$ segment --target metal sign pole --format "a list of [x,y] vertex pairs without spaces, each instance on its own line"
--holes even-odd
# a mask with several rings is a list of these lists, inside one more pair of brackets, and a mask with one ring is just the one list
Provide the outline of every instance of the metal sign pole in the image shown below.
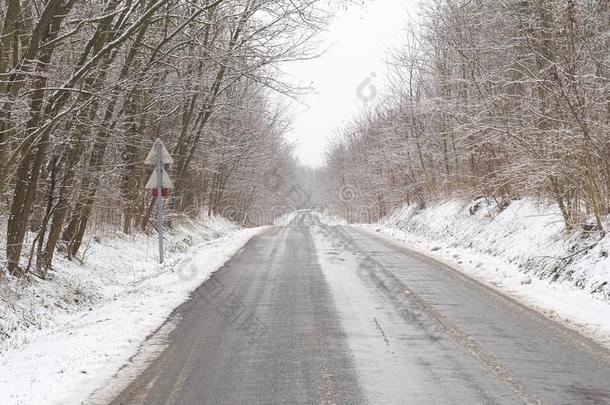
[[169,165],[173,164],[173,160],[164,145],[161,139],[157,138],[152,148],[144,162],[147,165],[156,166],[153,171],[146,184],[144,189],[152,190],[154,196],[156,190],[157,206],[157,225],[159,241],[159,261],[162,265],[164,261],[163,235],[164,227],[163,197],[169,195],[168,191],[174,187],[173,183],[165,171],[164,165]]
[[157,221],[159,244],[159,261],[162,265],[164,261],[163,253],[164,249],[163,244],[163,200],[162,193],[163,183],[162,185],[163,177],[162,145],[159,141],[156,146],[157,150],[157,165],[156,169],[157,173]]

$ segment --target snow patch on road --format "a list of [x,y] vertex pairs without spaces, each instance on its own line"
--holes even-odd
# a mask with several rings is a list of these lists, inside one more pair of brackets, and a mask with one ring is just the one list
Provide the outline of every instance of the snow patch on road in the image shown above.
[[[435,389],[413,365],[417,363],[416,355],[420,355],[405,338],[408,327],[398,315],[392,305],[376,294],[376,290],[367,288],[355,271],[360,265],[356,256],[336,245],[337,241],[312,227],[312,236],[318,256],[318,261],[331,292],[357,368],[362,387],[370,403],[375,404],[395,404],[404,403],[404,398],[409,397],[418,402],[427,390],[435,393]],[[320,220],[326,226],[327,217]]]
[[469,204],[454,200],[430,204],[426,206],[406,205],[376,224],[357,226],[405,243],[409,249],[438,260],[538,310],[548,316],[609,346],[610,340],[610,235],[605,236],[580,230],[565,234],[560,214],[556,206],[531,199],[513,201],[507,205],[499,205],[484,199],[479,199]]
[[287,226],[310,225],[314,225],[323,224],[327,226],[348,225],[347,221],[343,218],[339,216],[330,214],[328,211],[319,211],[308,209],[304,209],[302,210],[295,210],[287,213],[281,216],[274,221],[274,226]]
[[0,323],[2,334],[0,350],[0,404],[66,404],[85,403],[91,393],[108,383],[117,372],[138,350],[143,341],[162,324],[175,308],[188,299],[191,292],[204,282],[255,235],[265,228],[239,230],[238,226],[221,218],[207,218],[199,221],[187,221],[175,227],[167,236],[167,259],[165,265],[156,264],[156,235],[120,235],[92,242],[83,265],[59,257],[49,280],[36,280],[28,284],[13,279],[2,286],[0,309]]

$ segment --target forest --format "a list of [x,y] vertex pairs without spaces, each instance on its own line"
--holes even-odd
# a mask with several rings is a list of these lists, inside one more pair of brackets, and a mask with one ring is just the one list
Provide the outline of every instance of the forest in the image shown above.
[[[0,8],[1,23],[0,52],[0,219],[6,242],[6,265],[10,275],[46,274],[58,249],[69,258],[78,257],[87,230],[104,227],[128,233],[154,229],[153,200],[144,186],[151,171],[143,162],[156,137],[163,139],[175,161],[170,173],[176,186],[168,203],[171,217],[199,215],[203,211],[228,217],[243,224],[248,213],[269,205],[290,188],[296,162],[284,137],[288,124],[286,112],[273,94],[292,96],[300,90],[281,80],[281,64],[313,57],[312,40],[328,18],[328,10],[319,7],[320,0],[7,0]],[[253,221],[264,221],[259,214]]]
[[416,23],[406,27],[400,44],[388,56],[390,88],[376,104],[334,137],[328,152],[327,180],[330,184],[331,210],[347,214],[351,220],[369,222],[378,220],[402,204],[422,204],[438,198],[491,198],[500,206],[509,204],[512,199],[535,197],[550,201],[558,206],[567,231],[577,227],[594,232],[604,232],[604,218],[610,211],[610,3],[596,0],[507,0],[432,0],[421,3],[421,14]]
[[[592,0],[434,0],[422,2],[416,20],[403,28],[401,44],[388,51],[389,87],[368,104],[363,113],[331,138],[323,170],[301,168],[285,135],[290,130],[290,114],[275,96],[295,97],[302,90],[282,79],[282,64],[316,57],[316,37],[331,17],[327,2],[317,0],[8,0],[0,9],[0,224],[9,274],[46,274],[57,251],[70,258],[78,258],[89,230],[110,229],[128,233],[154,231],[154,201],[144,186],[152,170],[143,162],[155,138],[162,138],[176,161],[170,172],[176,186],[167,202],[170,223],[176,218],[218,214],[245,225],[267,224],[291,206],[296,184],[308,184],[307,191],[296,196],[299,203],[327,202],[326,208],[355,222],[375,222],[398,206],[449,197],[494,199],[500,207],[514,199],[533,196],[554,202],[560,211],[565,228],[604,232],[610,199],[610,3]],[[322,177],[326,190],[315,189]]]

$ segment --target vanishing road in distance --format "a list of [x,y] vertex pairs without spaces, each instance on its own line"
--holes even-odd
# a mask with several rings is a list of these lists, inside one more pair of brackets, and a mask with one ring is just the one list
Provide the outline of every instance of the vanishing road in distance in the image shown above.
[[610,351],[446,266],[409,251],[398,244],[350,226],[323,226],[311,212],[300,212],[288,226],[275,226],[253,239],[171,316],[176,328],[167,336],[165,349],[115,398],[113,404],[452,404],[610,404]]

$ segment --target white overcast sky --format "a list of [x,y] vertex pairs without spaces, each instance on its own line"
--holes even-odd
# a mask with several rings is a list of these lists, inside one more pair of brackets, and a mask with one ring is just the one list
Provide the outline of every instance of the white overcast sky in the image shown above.
[[[295,104],[292,127],[288,137],[290,141],[295,142],[297,156],[302,163],[311,166],[320,166],[323,162],[323,153],[327,138],[350,122],[364,107],[365,103],[358,97],[358,87],[368,78],[378,91],[383,91],[385,84],[386,69],[383,62],[387,54],[387,50],[397,44],[409,22],[417,17],[417,0],[368,0],[364,6],[353,6],[345,10],[338,11],[327,31],[321,35],[322,49],[331,47],[324,55],[314,60],[290,63],[283,69],[293,83],[303,86],[312,86],[312,92],[300,98],[305,105]],[[366,90],[363,95],[371,94]]]

